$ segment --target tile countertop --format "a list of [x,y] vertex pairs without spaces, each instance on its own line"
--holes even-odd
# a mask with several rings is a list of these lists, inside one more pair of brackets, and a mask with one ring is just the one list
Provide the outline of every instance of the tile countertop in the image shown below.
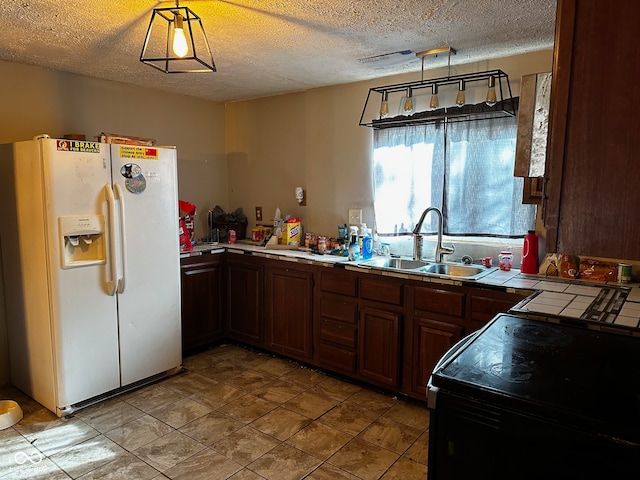
[[[525,274],[516,269],[506,272],[497,269],[489,274],[477,280],[470,281],[403,272],[375,270],[359,267],[355,262],[349,262],[347,258],[329,255],[319,255],[299,250],[282,248],[270,249],[255,244],[242,241],[236,244],[196,245],[192,251],[180,253],[181,258],[197,255],[222,253],[227,252],[241,254],[248,253],[266,258],[309,264],[317,264],[331,267],[338,266],[352,270],[427,282],[454,285],[470,284],[503,288],[508,292],[524,294],[528,297],[513,308],[511,312],[530,317],[555,322],[582,323],[588,327],[640,336],[640,284],[636,283],[623,284],[588,281],[581,281]],[[597,320],[593,319],[594,305],[607,304],[612,304]],[[617,304],[607,298],[613,293],[619,300]]]

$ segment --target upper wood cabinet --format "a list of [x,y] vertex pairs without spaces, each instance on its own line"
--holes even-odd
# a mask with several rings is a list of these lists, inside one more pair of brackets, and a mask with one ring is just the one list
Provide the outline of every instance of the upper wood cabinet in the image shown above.
[[640,74],[640,49],[636,48],[637,24],[640,17],[640,3],[636,0],[618,0],[614,2],[597,2],[590,0],[558,0],[549,126],[549,140],[543,218],[547,230],[546,251],[632,260],[640,260],[640,201],[638,147],[640,127],[640,89],[635,85]]

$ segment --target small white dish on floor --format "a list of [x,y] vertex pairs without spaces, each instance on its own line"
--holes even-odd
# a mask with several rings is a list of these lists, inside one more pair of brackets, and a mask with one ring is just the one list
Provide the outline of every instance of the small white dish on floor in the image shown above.
[[8,428],[14,425],[20,421],[23,417],[23,413],[21,408],[18,403],[12,400],[0,400],[0,430]]

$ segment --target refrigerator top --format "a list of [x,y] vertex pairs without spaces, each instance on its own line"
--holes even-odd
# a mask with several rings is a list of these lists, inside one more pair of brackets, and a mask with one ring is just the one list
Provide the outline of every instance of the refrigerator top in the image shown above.
[[592,330],[580,327],[552,324],[541,321],[502,314],[496,317],[473,338],[454,352],[433,372],[431,383],[436,387],[512,408],[528,413],[552,416],[562,421],[576,422],[582,426],[589,423],[608,432],[640,443],[640,377],[636,373],[640,360],[640,338]]

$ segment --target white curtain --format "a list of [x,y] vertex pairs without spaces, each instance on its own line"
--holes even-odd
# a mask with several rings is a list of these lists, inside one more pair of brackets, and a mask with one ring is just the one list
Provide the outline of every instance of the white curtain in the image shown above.
[[[424,209],[433,206],[440,208],[444,216],[444,234],[459,236],[469,235],[476,236],[517,237],[525,235],[534,225],[535,206],[522,204],[523,178],[513,177],[517,118],[507,118],[451,123],[442,123],[374,130],[374,203],[377,230],[380,235],[399,234],[411,232]],[[423,232],[435,232],[437,227],[436,215],[429,215],[423,227]]]

